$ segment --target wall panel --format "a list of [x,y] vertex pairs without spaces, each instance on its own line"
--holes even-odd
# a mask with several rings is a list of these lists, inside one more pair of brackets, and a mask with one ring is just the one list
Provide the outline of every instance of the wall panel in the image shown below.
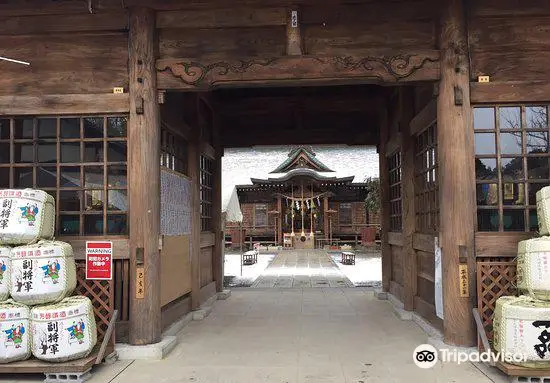
[[61,35],[45,35],[6,37],[0,38],[0,51],[4,56],[31,62],[30,66],[21,65],[8,62],[0,62],[0,95],[61,94],[94,93],[112,93],[113,86],[128,87],[128,41],[126,33],[114,33],[110,34],[76,35],[65,34]]

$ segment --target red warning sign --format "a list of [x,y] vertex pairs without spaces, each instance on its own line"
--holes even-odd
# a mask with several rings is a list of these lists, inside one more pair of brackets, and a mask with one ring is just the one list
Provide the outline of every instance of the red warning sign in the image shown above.
[[86,241],[86,279],[101,280],[112,280],[112,275],[113,256],[112,251],[112,242],[106,241]]

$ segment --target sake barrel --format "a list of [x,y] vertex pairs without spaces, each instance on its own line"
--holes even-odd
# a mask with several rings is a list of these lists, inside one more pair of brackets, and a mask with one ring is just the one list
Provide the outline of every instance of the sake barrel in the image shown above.
[[519,361],[514,358],[508,362],[521,366],[533,368],[550,368],[550,303],[538,300],[528,296],[513,297],[505,295],[497,300],[493,321],[494,339],[494,349],[502,355],[521,355],[525,360]]
[[550,187],[547,186],[537,191],[536,196],[537,213],[539,232],[540,235],[550,235]]
[[62,362],[86,357],[92,350],[97,342],[96,326],[92,304],[89,298],[82,296],[67,297],[57,304],[36,306],[31,309],[32,345],[32,352],[35,357],[44,361],[57,362]]
[[41,190],[27,189],[18,190],[9,189],[0,191],[0,244],[10,244],[15,245],[36,243],[40,238],[49,239],[53,238],[54,233],[55,213],[54,200],[52,196]]
[[0,363],[7,363],[26,359],[30,357],[31,353],[31,330],[29,321],[30,315],[30,310],[27,306],[8,300],[0,304]]
[[0,301],[6,301],[9,297],[9,286],[11,279],[11,261],[10,256],[11,248],[7,247],[0,247]]
[[535,298],[543,300],[550,300],[550,237],[540,237],[532,239],[521,241],[518,244],[517,270],[518,288],[520,291],[525,292]]
[[57,302],[72,293],[76,286],[76,268],[71,245],[58,241],[41,241],[36,244],[12,248],[11,252],[12,272],[10,287],[10,294],[15,301],[29,305],[52,303]]

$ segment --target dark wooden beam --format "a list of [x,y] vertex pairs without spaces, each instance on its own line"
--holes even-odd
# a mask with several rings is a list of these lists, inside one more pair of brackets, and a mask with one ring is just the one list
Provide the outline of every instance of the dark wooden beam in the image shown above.
[[67,114],[89,114],[112,113],[129,113],[129,94],[119,94],[107,93],[105,94],[77,94],[55,95],[29,96],[0,96],[0,115],[44,115]]
[[369,95],[370,96],[352,95],[340,95],[336,94],[329,96],[320,95],[302,96],[281,96],[246,98],[225,99],[220,103],[221,107],[220,113],[226,116],[261,114],[270,113],[270,111],[277,111],[277,113],[284,111],[296,110],[317,112],[338,111],[350,111],[375,112],[377,103],[380,97]]
[[284,7],[243,8],[239,9],[232,8],[217,8],[200,10],[164,11],[158,12],[157,17],[157,28],[221,28],[244,27],[255,27],[282,26],[286,24],[286,11]]
[[439,79],[439,50],[424,50],[408,51],[404,50],[395,53],[391,56],[374,54],[373,56],[292,56],[235,58],[223,57],[212,59],[188,58],[179,58],[161,59],[157,61],[157,76],[160,89],[173,90],[205,90],[224,85],[273,85],[278,82],[282,85],[289,81],[293,84],[318,83],[330,80],[352,80],[356,83],[389,84],[424,81],[434,81]]
[[503,103],[512,102],[516,103],[521,102],[547,102],[550,98],[550,83],[541,81],[537,82],[523,81],[512,81],[508,82],[498,82],[484,83],[470,82],[471,94],[471,100],[472,104],[477,103]]
[[[159,242],[160,234],[160,113],[157,98],[156,77],[154,72],[155,54],[155,18],[154,11],[144,8],[132,8],[130,12],[129,56],[130,98],[130,112],[128,128],[128,177],[132,187],[128,189],[130,209],[129,213],[131,286],[130,301],[130,344],[143,345],[159,342],[161,337],[160,260]],[[144,272],[144,278],[138,278],[137,274]],[[138,286],[138,281],[142,281],[144,286]]]
[[[442,268],[444,315],[444,341],[449,344],[463,346],[473,346],[476,342],[475,325],[471,314],[476,295],[475,282],[474,234],[475,230],[474,220],[476,205],[475,195],[474,140],[470,119],[471,113],[469,83],[469,71],[465,27],[464,2],[460,0],[447,0],[443,9],[440,41],[442,53],[441,72],[437,110],[437,145],[439,165],[440,241],[442,252]],[[469,284],[464,295],[461,288],[460,268],[466,266]]]

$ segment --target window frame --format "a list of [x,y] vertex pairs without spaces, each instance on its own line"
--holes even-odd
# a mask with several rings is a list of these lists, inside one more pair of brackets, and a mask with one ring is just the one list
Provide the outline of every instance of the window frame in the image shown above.
[[201,154],[199,164],[200,198],[201,231],[202,232],[211,232],[213,229],[213,216],[212,212],[213,198],[213,183],[214,159],[205,154]]
[[[0,179],[1,187],[17,189],[32,188],[43,190],[54,197],[56,210],[56,237],[80,238],[87,237],[120,237],[127,238],[129,234],[129,210],[127,174],[128,143],[127,136],[128,114],[103,114],[47,115],[0,116],[2,122],[8,121],[9,131],[7,139],[3,131],[0,137],[0,145],[9,145],[9,161],[0,161],[0,169],[9,169],[8,178]],[[86,135],[86,123],[89,119],[102,120],[102,131],[99,137]],[[62,193],[75,194],[79,210],[67,210],[60,208],[63,203],[60,197]],[[114,190],[125,194],[125,210],[111,209],[110,196]],[[124,119],[125,131],[123,135],[109,135],[110,119]],[[125,154],[124,161],[110,161],[112,143],[123,143]],[[17,160],[16,156],[18,144],[32,146],[32,161]],[[48,137],[40,137],[39,126],[41,120],[55,120],[55,134],[51,131]],[[73,232],[61,232],[63,217],[78,217],[78,228]],[[19,136],[16,126],[21,121],[32,121],[32,137]],[[62,171],[78,171],[78,177],[72,186],[64,185],[60,182],[63,178]],[[102,232],[86,232],[86,219],[102,216],[102,220],[95,220],[95,225],[101,222]],[[55,161],[40,159],[40,147],[55,146]],[[79,160],[64,161],[62,149],[71,147],[77,148]],[[40,182],[40,174],[55,171],[55,186],[51,184],[46,186]],[[97,174],[102,180],[102,187],[87,186],[86,174]],[[73,122],[73,133],[78,131],[77,136],[63,137],[62,121]],[[32,179],[28,184],[20,183],[20,178],[16,178],[19,169],[29,169]],[[116,167],[120,167],[121,185],[109,186],[111,173]],[[109,221],[122,217],[123,229],[109,234]],[[92,206],[94,193],[101,196],[101,208],[96,210]],[[92,152],[101,157],[90,161],[86,148],[94,148]],[[95,168],[100,171],[96,173],[89,172]],[[92,198],[91,205],[87,202]]]
[[[476,194],[476,232],[530,232],[538,230],[537,224],[536,203],[531,204],[531,189],[534,193],[542,187],[550,185],[550,165],[547,165],[546,178],[531,177],[530,170],[530,158],[545,159],[550,162],[550,153],[548,146],[550,135],[550,125],[548,119],[548,113],[550,106],[549,102],[533,103],[497,103],[472,105],[472,127],[475,143],[477,135],[486,133],[494,135],[494,153],[481,153],[475,148],[474,160],[477,166],[478,160],[495,160],[496,178],[479,177],[476,166],[475,184]],[[528,108],[545,108],[545,126],[536,128],[528,128],[527,113]],[[532,133],[541,133],[546,136],[546,152],[536,153],[529,152],[528,139]],[[519,108],[519,128],[503,127],[501,119],[503,118],[502,109],[507,108]],[[509,153],[503,152],[502,136],[515,134],[521,139],[520,148],[520,153]],[[493,128],[476,126],[476,109],[492,109]],[[478,204],[483,199],[479,195],[484,185],[496,185],[497,204]],[[484,211],[497,213],[498,224],[481,231],[480,213]],[[516,173],[511,180],[507,180],[504,171],[505,163],[511,163],[514,159],[519,159],[522,169],[519,178]],[[523,225],[522,229],[511,224],[509,228],[505,227],[505,211],[509,213],[513,211],[523,211],[516,217],[522,217]],[[511,198],[505,198],[511,193]],[[532,216],[535,222],[531,224]],[[518,204],[518,200],[523,202]]]
[[415,135],[414,178],[415,185],[414,189],[415,199],[415,223],[416,231],[428,234],[437,234],[440,226],[439,193],[439,178],[437,144],[437,124],[434,122],[425,129]]
[[388,168],[389,195],[390,215],[390,232],[401,232],[403,223],[402,210],[402,153],[400,148],[389,155],[387,164]]

